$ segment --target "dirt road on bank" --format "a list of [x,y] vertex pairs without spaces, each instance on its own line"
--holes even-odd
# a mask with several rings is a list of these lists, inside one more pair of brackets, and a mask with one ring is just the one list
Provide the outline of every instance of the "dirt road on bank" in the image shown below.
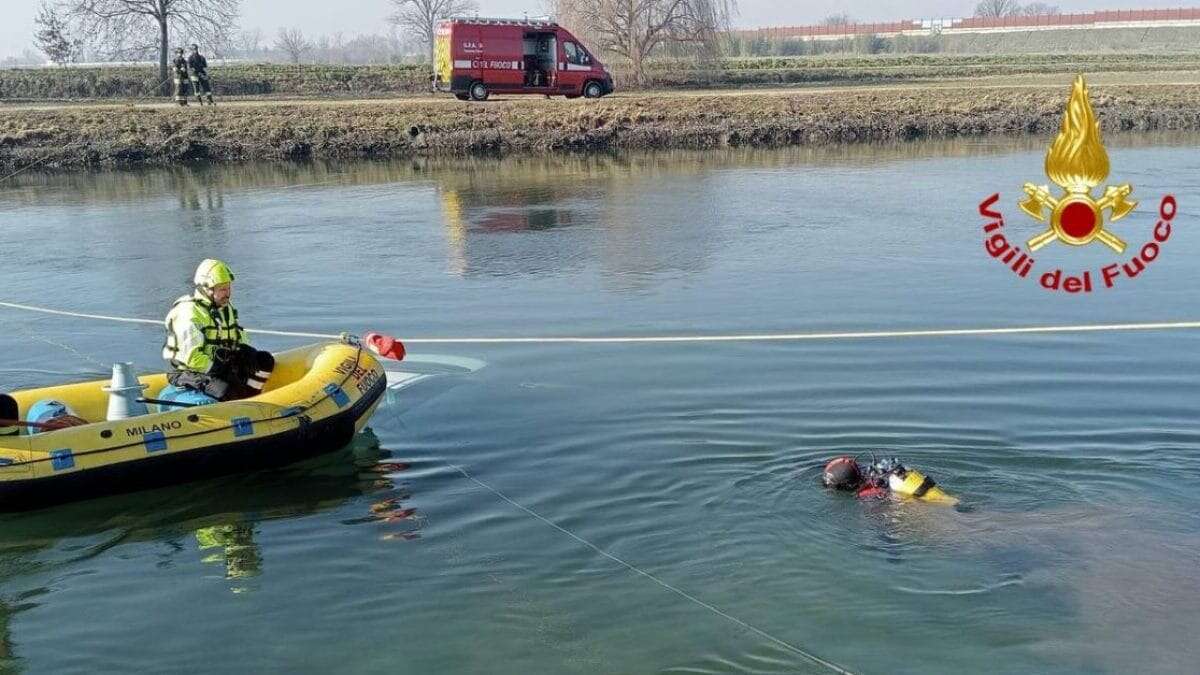
[[[804,85],[773,87],[722,88],[695,90],[655,90],[635,92],[618,92],[604,100],[666,99],[706,97],[734,97],[783,96],[885,92],[908,92],[935,89],[974,89],[978,90],[1065,88],[1070,85],[1071,75],[1057,74],[1032,74],[1018,76],[1006,75],[910,82],[833,85]],[[299,104],[327,106],[403,103],[447,104],[452,106],[481,104],[460,102],[445,94],[391,96],[364,98],[317,98],[280,96],[234,97],[221,100],[220,107],[286,106]],[[1200,85],[1200,69],[1145,72],[1100,72],[1087,74],[1089,84],[1095,87],[1114,86],[1139,87]],[[133,107],[160,109],[177,109],[178,105],[164,98],[146,97],[126,100],[42,102],[0,102],[0,110],[52,110],[89,108],[108,109]],[[495,95],[488,103],[545,100],[540,97],[513,95]],[[589,105],[591,101],[574,101],[573,105]],[[552,100],[568,103],[565,99],[557,98]],[[194,101],[188,107],[196,107]]]

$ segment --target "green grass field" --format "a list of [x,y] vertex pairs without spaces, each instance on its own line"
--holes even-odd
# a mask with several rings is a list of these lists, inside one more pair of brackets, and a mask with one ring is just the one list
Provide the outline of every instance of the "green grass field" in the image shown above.
[[[317,95],[334,96],[427,92],[429,85],[429,72],[426,66],[364,66],[247,64],[210,67],[215,93],[220,96]],[[116,67],[9,69],[0,70],[0,100],[136,99],[154,97],[159,80],[157,67]]]
[[[754,57],[730,58],[703,65],[688,59],[663,59],[652,62],[649,68],[653,88],[687,89],[781,85],[862,84],[973,78],[983,76],[1068,73],[1200,71],[1200,53],[1131,53],[1104,54],[912,55],[833,55],[798,57]],[[210,68],[215,93],[222,97],[287,97],[354,98],[419,94],[430,91],[427,65],[367,66],[240,64]],[[56,101],[154,98],[159,79],[155,67],[101,67],[89,68],[0,69],[0,101]],[[621,67],[617,64],[618,87],[624,89]]]

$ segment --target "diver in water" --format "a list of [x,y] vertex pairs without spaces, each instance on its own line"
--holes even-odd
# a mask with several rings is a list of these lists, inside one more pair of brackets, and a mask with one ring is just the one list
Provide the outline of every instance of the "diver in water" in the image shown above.
[[874,461],[864,470],[854,457],[843,456],[832,459],[825,465],[822,476],[822,482],[825,487],[843,491],[854,492],[857,497],[865,499],[896,496],[954,505],[958,500],[944,492],[933,479],[915,470],[904,467],[896,458]]

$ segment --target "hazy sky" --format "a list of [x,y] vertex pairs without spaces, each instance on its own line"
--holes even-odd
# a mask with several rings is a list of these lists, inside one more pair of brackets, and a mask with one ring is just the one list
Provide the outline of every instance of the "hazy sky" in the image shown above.
[[[896,0],[889,2],[878,0],[740,0],[736,25],[749,27],[813,23],[830,14],[844,12],[859,20],[892,20],[910,18],[955,17],[971,15],[977,0]],[[383,31],[383,19],[390,12],[389,0],[242,0],[241,27],[260,27],[270,37],[282,26],[295,26],[312,35],[342,31],[348,34]],[[32,46],[31,35],[39,0],[0,0],[0,58],[18,54],[24,49]],[[1067,11],[1189,6],[1199,3],[1186,0],[1057,0],[1047,0]],[[478,0],[481,15],[519,16],[527,10],[531,15],[544,13],[542,0]]]

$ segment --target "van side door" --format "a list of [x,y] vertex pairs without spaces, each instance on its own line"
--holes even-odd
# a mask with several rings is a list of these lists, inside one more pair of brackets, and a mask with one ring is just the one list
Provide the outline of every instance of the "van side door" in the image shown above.
[[563,91],[580,92],[585,81],[592,70],[591,59],[585,49],[575,39],[563,39],[562,44],[562,50],[559,75],[559,89]]

